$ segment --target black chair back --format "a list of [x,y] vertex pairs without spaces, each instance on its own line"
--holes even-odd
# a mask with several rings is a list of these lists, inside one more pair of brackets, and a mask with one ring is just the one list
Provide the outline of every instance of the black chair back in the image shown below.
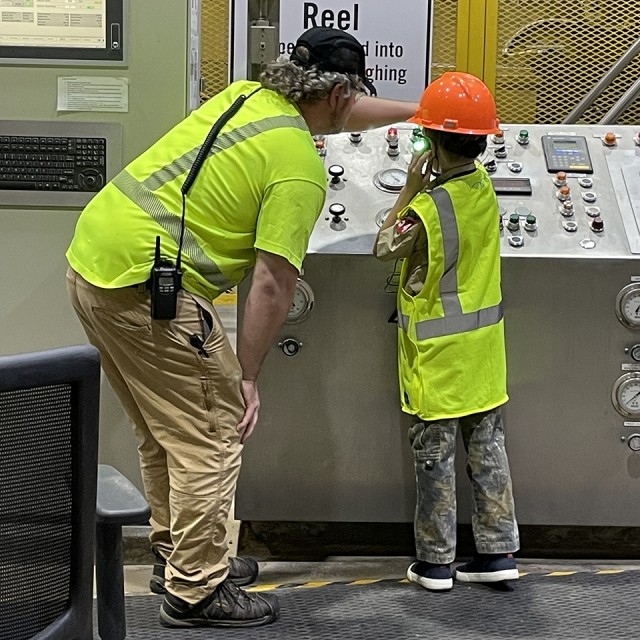
[[0,357],[0,640],[92,640],[93,559],[97,473],[97,457],[100,380],[100,362],[97,350],[89,345]]

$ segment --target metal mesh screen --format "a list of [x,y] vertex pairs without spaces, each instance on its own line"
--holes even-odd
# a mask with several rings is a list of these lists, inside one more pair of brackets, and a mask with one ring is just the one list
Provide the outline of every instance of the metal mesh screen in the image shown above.
[[[434,3],[433,16],[433,36],[431,56],[431,80],[435,80],[445,72],[456,70],[456,37],[458,4],[457,0],[438,0]],[[414,99],[419,100],[419,95]]]
[[229,2],[225,0],[202,0],[201,5],[201,74],[203,85],[201,96],[202,100],[208,99],[223,89],[228,85],[229,66],[228,61],[229,33]]
[[[503,122],[534,123],[560,123],[640,35],[640,3],[636,0],[585,0],[564,4],[549,0],[532,1],[516,0],[500,0],[498,4],[498,43],[495,93],[500,117]],[[619,77],[583,116],[579,123],[596,124],[640,75],[640,56],[636,56]],[[636,100],[618,120],[619,124],[640,123],[640,101]]]
[[0,393],[0,639],[21,640],[30,638],[56,620],[69,606],[71,575],[70,566],[72,535],[72,438],[71,385],[55,385],[45,387]]

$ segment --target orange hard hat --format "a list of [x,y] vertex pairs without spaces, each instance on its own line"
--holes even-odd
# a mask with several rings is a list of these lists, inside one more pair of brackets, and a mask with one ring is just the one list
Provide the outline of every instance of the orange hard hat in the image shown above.
[[495,102],[490,90],[479,78],[465,72],[447,72],[427,86],[422,95],[416,115],[408,120],[425,128],[454,133],[477,135],[486,135],[500,132]]

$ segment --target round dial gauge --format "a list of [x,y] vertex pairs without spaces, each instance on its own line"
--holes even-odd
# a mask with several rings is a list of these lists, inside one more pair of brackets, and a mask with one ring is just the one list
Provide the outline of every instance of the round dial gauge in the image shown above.
[[285,321],[288,325],[298,323],[307,318],[311,311],[314,303],[314,295],[310,285],[301,279],[298,279],[296,285],[291,306]]
[[617,411],[622,415],[626,417],[640,417],[640,372],[633,372],[622,375],[615,383],[612,392],[612,401]]
[[628,327],[636,329],[640,328],[640,283],[632,283],[623,288],[618,294],[616,300],[616,314],[621,323]]
[[382,189],[392,191],[400,191],[405,184],[407,177],[407,173],[405,170],[397,168],[391,168],[389,169],[385,169],[377,173],[374,179],[374,183]]

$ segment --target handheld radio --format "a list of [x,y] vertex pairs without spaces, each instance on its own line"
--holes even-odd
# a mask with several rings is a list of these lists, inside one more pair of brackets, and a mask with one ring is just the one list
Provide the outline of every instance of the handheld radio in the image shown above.
[[160,255],[160,237],[157,235],[156,239],[154,263],[151,271],[149,283],[151,295],[151,318],[158,320],[170,320],[176,318],[178,293],[181,288],[182,272],[180,268],[169,260]]

